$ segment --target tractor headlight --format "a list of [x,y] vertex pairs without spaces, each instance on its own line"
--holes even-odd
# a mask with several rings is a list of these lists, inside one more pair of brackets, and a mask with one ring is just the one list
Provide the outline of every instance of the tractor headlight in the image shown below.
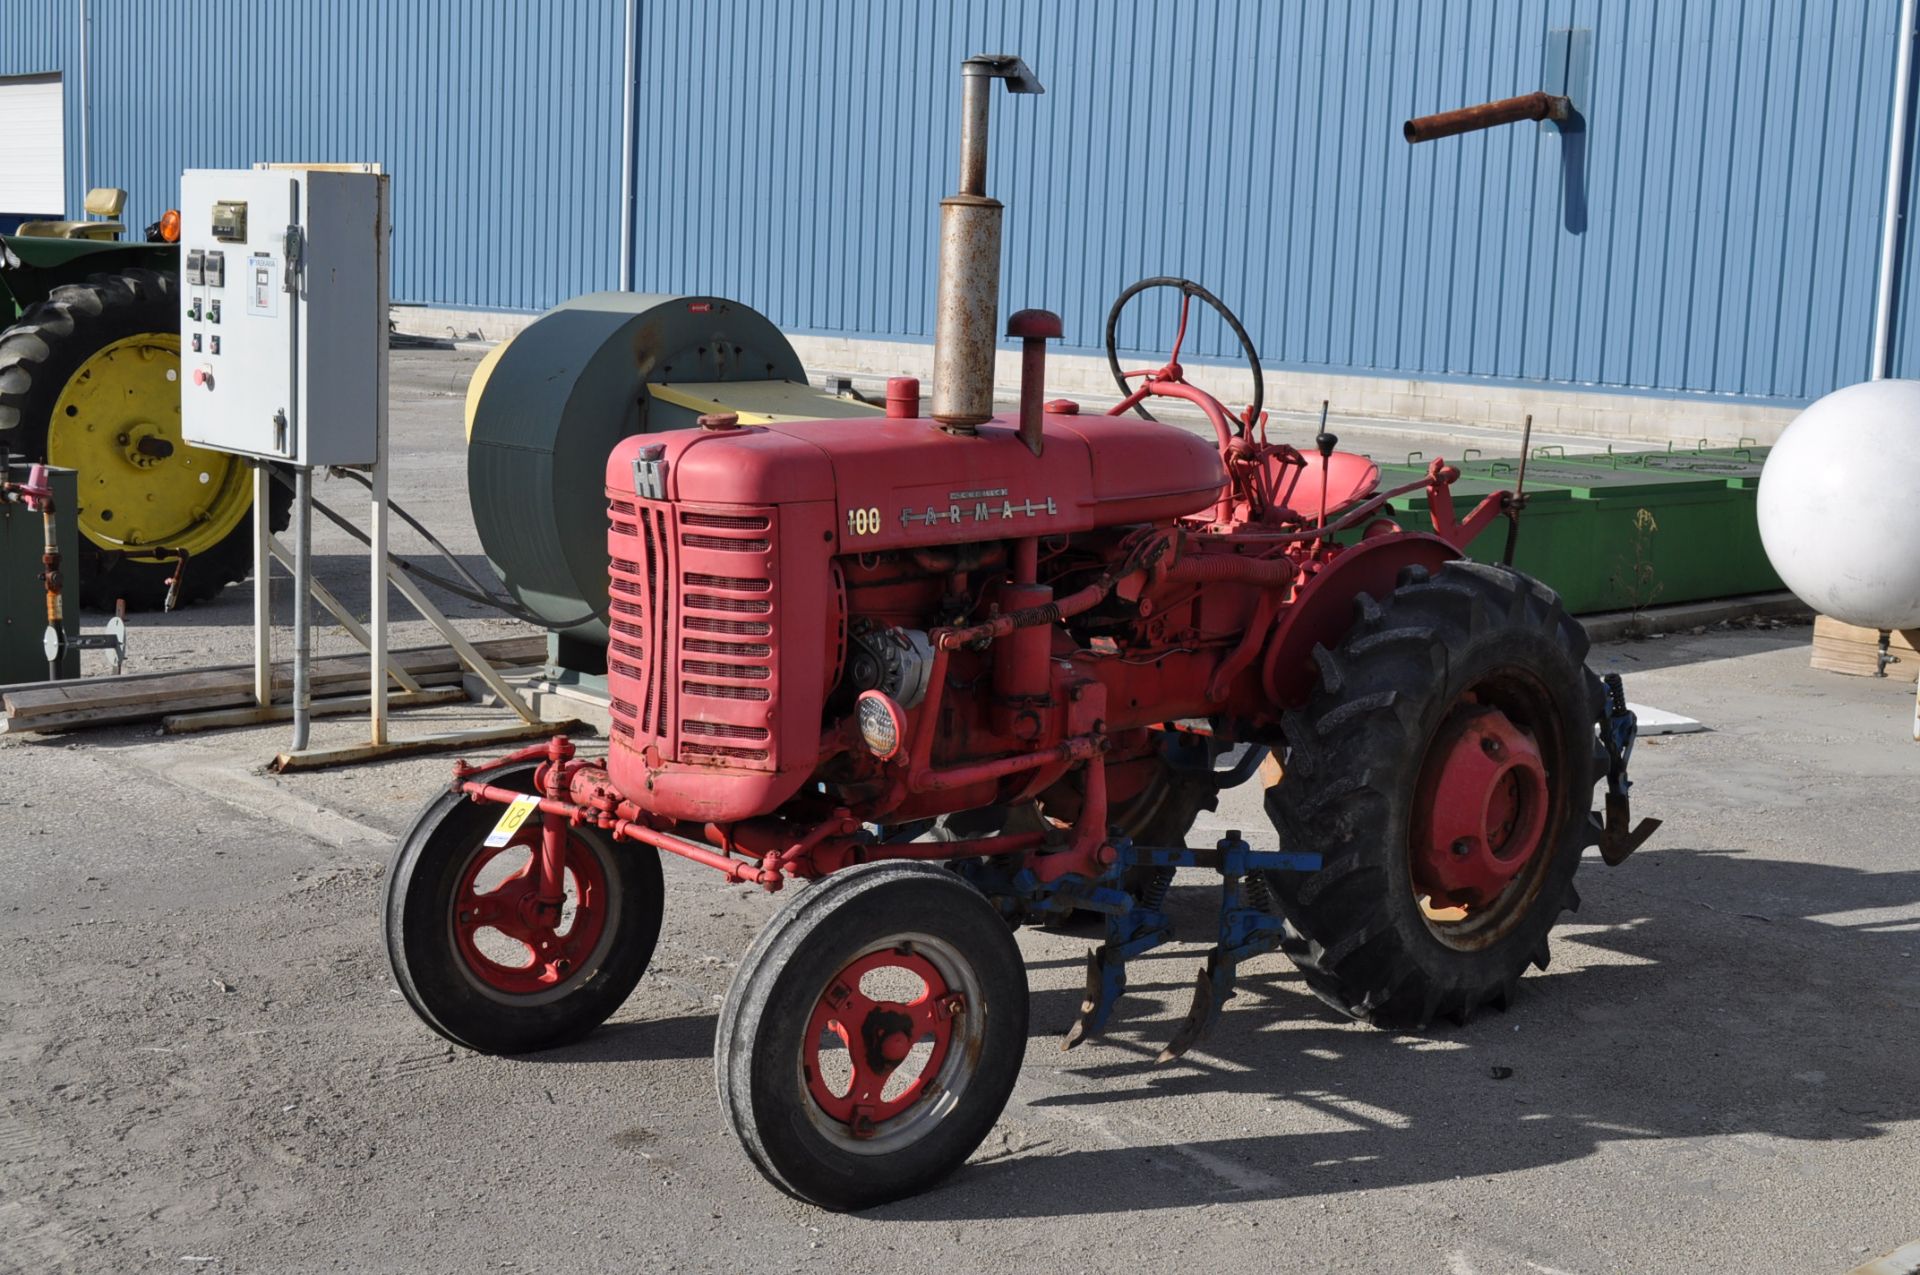
[[890,760],[901,751],[906,732],[904,710],[884,692],[870,689],[861,693],[857,702],[858,725],[863,742],[877,758],[883,761]]

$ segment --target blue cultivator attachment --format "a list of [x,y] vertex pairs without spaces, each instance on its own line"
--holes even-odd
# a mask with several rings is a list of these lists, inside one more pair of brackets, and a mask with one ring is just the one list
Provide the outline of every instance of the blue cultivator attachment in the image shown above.
[[1274,912],[1263,873],[1271,871],[1312,872],[1321,866],[1320,854],[1253,850],[1236,831],[1230,831],[1211,849],[1137,847],[1124,840],[1117,844],[1116,869],[1145,868],[1153,871],[1150,883],[1126,913],[1108,913],[1106,942],[1089,955],[1087,993],[1079,1016],[1062,1043],[1068,1049],[1103,1030],[1126,985],[1126,962],[1173,938],[1172,925],[1162,907],[1175,870],[1182,867],[1210,867],[1219,873],[1221,891],[1216,944],[1198,973],[1193,1002],[1186,1019],[1155,1061],[1163,1063],[1183,1055],[1210,1029],[1233,994],[1239,962],[1277,949],[1285,932],[1285,921]]
[[1620,675],[1611,673],[1602,678],[1605,692],[1605,716],[1601,724],[1601,740],[1607,755],[1608,767],[1604,822],[1600,821],[1598,838],[1603,860],[1608,866],[1618,866],[1661,825],[1661,820],[1648,818],[1633,824],[1628,793],[1631,786],[1626,770],[1637,736],[1637,718],[1628,706]]
[[[1030,871],[1008,873],[991,862],[966,865],[961,870],[1005,909],[1028,913],[1097,912],[1106,917],[1106,940],[1089,955],[1087,991],[1080,1014],[1062,1043],[1068,1049],[1103,1030],[1126,987],[1126,963],[1174,938],[1171,920],[1162,908],[1177,868],[1210,868],[1219,873],[1221,891],[1217,938],[1197,977],[1194,1000],[1184,1023],[1156,1060],[1164,1063],[1185,1054],[1214,1023],[1233,993],[1239,962],[1277,949],[1285,933],[1285,921],[1274,911],[1263,873],[1275,871],[1313,872],[1323,864],[1320,854],[1254,850],[1232,830],[1211,849],[1138,846],[1123,838],[1115,842],[1116,857],[1109,870],[1094,882],[1068,877],[1049,885],[1038,882]],[[1146,869],[1152,874],[1137,898],[1121,886],[1131,869]]]

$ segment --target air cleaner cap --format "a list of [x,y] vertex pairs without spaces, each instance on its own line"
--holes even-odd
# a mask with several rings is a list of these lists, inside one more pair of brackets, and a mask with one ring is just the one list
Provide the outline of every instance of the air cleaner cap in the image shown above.
[[712,431],[725,431],[740,428],[738,413],[730,412],[704,414],[698,417],[696,423],[702,429]]

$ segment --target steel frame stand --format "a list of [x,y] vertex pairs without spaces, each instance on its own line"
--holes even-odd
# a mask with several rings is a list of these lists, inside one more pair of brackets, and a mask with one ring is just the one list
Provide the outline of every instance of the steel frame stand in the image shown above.
[[[564,733],[578,722],[545,722],[409,577],[387,558],[387,429],[383,410],[378,432],[379,457],[370,469],[371,498],[369,619],[364,626],[312,573],[310,543],[311,509],[311,471],[296,473],[295,544],[290,552],[266,530],[264,490],[272,478],[264,463],[256,468],[255,579],[255,708],[222,714],[224,725],[291,719],[294,737],[269,766],[277,772],[316,769],[404,755]],[[389,736],[390,708],[398,704],[431,704],[455,698],[425,689],[388,654],[389,584],[437,631],[465,665],[520,718],[516,723],[395,740]],[[369,654],[368,693],[317,705],[311,695],[311,602],[318,602]],[[272,566],[278,559],[293,578],[295,600],[292,699],[284,705],[273,700],[271,612]],[[319,748],[309,746],[309,719],[318,713],[360,711],[368,712],[369,736],[365,743]],[[400,688],[397,694],[389,691],[389,678]]]
[[[269,461],[253,463],[254,627],[254,707],[179,716],[168,727],[176,731],[292,720],[290,747],[276,756],[270,768],[281,772],[369,761],[386,757],[563,733],[580,727],[577,721],[545,722],[388,556],[388,362],[384,341],[378,363],[376,455],[370,467],[369,617],[364,625],[314,576],[311,562],[312,468],[295,470],[294,544],[290,550],[272,535],[270,517],[273,476]],[[389,583],[433,626],[457,655],[520,719],[512,725],[441,733],[397,741],[389,736],[390,708],[465,699],[464,692],[429,691],[388,657]],[[310,683],[312,602],[318,602],[369,654],[369,691],[364,694],[314,702]],[[294,583],[294,649],[290,700],[276,703],[273,676],[272,599],[274,561],[284,564]],[[362,744],[322,748],[309,747],[309,722],[314,715],[362,711],[368,712],[369,738]],[[380,271],[380,314],[387,312],[387,275]],[[389,692],[389,677],[400,688]]]

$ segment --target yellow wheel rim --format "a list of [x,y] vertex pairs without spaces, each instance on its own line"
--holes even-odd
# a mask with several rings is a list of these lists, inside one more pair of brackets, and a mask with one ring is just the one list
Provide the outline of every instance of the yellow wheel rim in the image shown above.
[[67,382],[54,407],[48,437],[48,462],[79,471],[79,531],[101,548],[152,558],[159,549],[184,549],[197,556],[213,548],[244,520],[251,505],[251,478],[245,463],[229,454],[186,446],[180,429],[179,338],[176,334],[148,333],[122,339],[94,353]]

